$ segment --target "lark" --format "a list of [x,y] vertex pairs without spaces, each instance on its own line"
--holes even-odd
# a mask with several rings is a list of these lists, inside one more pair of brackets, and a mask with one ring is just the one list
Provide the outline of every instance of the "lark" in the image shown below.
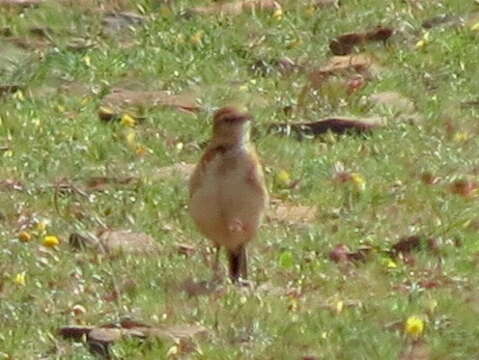
[[241,279],[246,280],[248,275],[247,268],[247,255],[246,248],[249,242],[254,239],[259,229],[268,200],[268,196],[261,165],[255,150],[249,140],[249,126],[252,116],[233,107],[224,107],[215,112],[213,119],[213,133],[208,145],[190,179],[190,198],[189,207],[191,215],[198,229],[204,236],[212,241],[216,249],[216,254],[214,264],[214,271],[217,275],[220,249],[225,248],[227,253],[229,266],[229,274],[232,281],[237,282]]

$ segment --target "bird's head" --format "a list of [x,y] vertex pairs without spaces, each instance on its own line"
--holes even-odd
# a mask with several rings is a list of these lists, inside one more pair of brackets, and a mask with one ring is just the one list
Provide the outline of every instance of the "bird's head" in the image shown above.
[[249,129],[248,122],[252,120],[252,116],[246,112],[240,112],[236,107],[223,107],[215,112],[213,119],[213,139],[217,141],[233,144],[242,143],[248,141],[249,137]]

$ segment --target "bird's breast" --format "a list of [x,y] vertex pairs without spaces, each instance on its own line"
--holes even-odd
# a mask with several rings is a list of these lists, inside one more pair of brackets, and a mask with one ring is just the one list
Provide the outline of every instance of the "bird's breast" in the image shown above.
[[248,242],[254,235],[260,223],[264,206],[264,200],[251,185],[249,178],[251,173],[252,166],[258,166],[252,159],[249,153],[236,153],[233,157],[226,153],[212,159],[204,169],[201,184],[195,192],[190,201],[190,211],[195,221],[204,234],[219,244],[228,246],[224,238],[228,237],[228,230],[231,224],[237,222],[241,223],[247,231],[243,234],[234,234],[235,239],[229,239],[235,243]]

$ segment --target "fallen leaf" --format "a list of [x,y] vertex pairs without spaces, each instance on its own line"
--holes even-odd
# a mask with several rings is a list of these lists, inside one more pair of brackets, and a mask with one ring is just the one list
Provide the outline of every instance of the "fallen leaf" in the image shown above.
[[17,37],[9,37],[8,40],[10,43],[22,49],[26,50],[30,50],[45,49],[53,45],[49,38],[37,38],[39,37],[34,38],[30,37],[19,36]]
[[29,33],[35,36],[37,36],[43,38],[51,39],[51,35],[53,32],[53,31],[50,27],[34,26],[35,27],[30,27],[28,30]]
[[339,7],[340,5],[340,1],[338,0],[312,0],[310,4],[318,8],[335,7]]
[[421,179],[424,184],[430,185],[434,185],[438,184],[441,180],[441,178],[434,175],[428,172],[424,172],[426,173],[421,174]]
[[353,48],[365,42],[364,34],[360,33],[349,33],[340,36],[330,41],[329,46],[331,52],[335,55],[346,55],[352,52]]
[[133,185],[138,183],[139,179],[135,177],[109,177],[100,176],[96,177],[93,177],[87,180],[86,185],[86,190],[93,191],[103,191],[111,187],[120,186]]
[[385,42],[387,40],[393,35],[394,35],[394,29],[388,27],[378,26],[377,27],[371,30],[366,32],[365,35],[367,41],[381,41]]
[[426,20],[422,22],[422,27],[426,29],[430,29],[436,27],[444,27],[459,26],[463,24],[465,20],[464,16],[453,15],[447,14],[440,14],[442,15],[435,16]]
[[128,337],[134,337],[143,339],[148,338],[156,338],[162,340],[175,341],[191,339],[194,337],[204,335],[208,333],[207,329],[199,325],[183,325],[161,326],[154,327],[132,320],[123,320],[117,324],[108,324],[101,326],[67,326],[59,328],[59,333],[62,337],[76,341],[82,341],[86,339],[88,343],[93,343],[107,346]]
[[177,246],[176,247],[178,254],[187,256],[191,256],[196,252],[196,248],[193,246],[188,244],[180,243],[175,245]]
[[269,125],[269,130],[279,134],[289,136],[292,132],[301,137],[306,136],[316,136],[329,132],[327,131],[338,134],[356,134],[367,133],[384,125],[384,121],[379,118],[354,118],[338,117],[336,118],[329,118],[307,123],[277,123]]
[[[128,333],[121,329],[115,328],[93,328],[88,333],[88,342],[95,342],[103,344],[111,344],[119,340]],[[127,335],[132,335],[131,333]]]
[[14,93],[22,88],[18,85],[0,85],[0,97],[4,96],[5,95]]
[[455,194],[468,198],[471,198],[476,196],[478,192],[479,186],[479,184],[476,182],[468,180],[455,180],[450,186],[450,191]]
[[89,333],[89,332],[95,328],[94,326],[93,326],[92,326],[70,325],[72,326],[65,326],[60,328],[59,330],[59,334],[63,337],[68,339],[72,339],[76,341],[82,341]]
[[171,107],[189,113],[195,113],[201,110],[196,101],[187,95],[172,95],[166,91],[138,91],[116,88],[108,95],[103,98],[101,107],[109,108],[116,113],[123,113],[128,107]]
[[275,203],[273,202],[267,217],[269,221],[273,221],[286,223],[291,224],[312,223],[316,218],[316,214],[317,210],[315,207],[300,205],[290,204],[292,203],[281,202]]
[[184,281],[180,286],[180,289],[185,292],[188,296],[192,297],[208,295],[219,292],[222,292],[223,290],[219,285],[217,281],[196,281],[190,278]]
[[395,244],[392,247],[393,252],[396,254],[404,254],[412,252],[413,250],[417,250],[421,248],[421,242],[422,238],[419,236],[415,235],[407,237],[403,238],[402,238]]
[[150,236],[143,233],[138,233],[127,230],[106,230],[99,237],[101,242],[101,246],[108,254],[116,253],[133,254],[152,255],[159,252],[159,244]]
[[429,345],[425,341],[421,340],[416,340],[406,346],[406,349],[403,350],[399,356],[399,360],[429,360],[431,357],[431,350]]
[[87,234],[71,233],[68,241],[70,246],[76,250],[85,250],[89,248],[97,248],[100,246],[100,242],[98,238],[95,236],[91,234]]
[[0,36],[9,37],[13,35],[13,32],[11,28],[7,26],[0,28]]
[[111,255],[122,254],[145,255],[158,253],[160,249],[158,243],[150,236],[146,234],[133,232],[129,230],[106,230],[101,232],[98,236],[91,234],[86,234],[72,233],[69,237],[69,243],[74,249],[78,250],[93,249],[104,252]]
[[310,76],[310,79],[314,86],[316,76],[321,82],[325,76],[338,75],[342,75],[352,73],[358,73],[364,76],[368,79],[382,71],[375,57],[369,54],[363,53],[358,54],[342,56],[334,56],[328,60],[326,64],[317,70],[313,71]]
[[114,35],[121,31],[126,29],[130,29],[142,25],[145,21],[145,17],[133,12],[119,12],[109,11],[104,14],[102,22],[105,29],[108,34]]
[[[123,281],[118,285],[110,292],[103,296],[103,300],[111,302],[114,301],[118,300],[119,296],[120,298],[122,294],[128,293],[134,291],[137,287],[137,285],[135,281],[131,279],[128,279]],[[124,325],[122,325],[122,327],[127,327]]]
[[348,260],[348,255],[350,251],[348,246],[344,244],[339,244],[335,246],[333,250],[331,250],[329,254],[329,258],[336,263],[347,262]]
[[366,32],[354,32],[341,35],[331,41],[329,45],[330,49],[334,55],[345,55],[350,54],[355,47],[364,44],[368,42],[383,41],[384,42],[392,36],[395,31],[391,28],[379,26],[374,29]]
[[296,64],[293,60],[287,57],[272,60],[268,60],[260,59],[255,61],[250,67],[250,71],[256,76],[267,76],[272,74],[278,72],[283,75],[288,75],[302,68],[301,66]]
[[4,180],[0,180],[0,191],[23,191],[25,188],[24,184],[18,180],[10,179],[6,179]]
[[40,5],[43,1],[44,0],[0,0],[0,6],[18,7],[22,8],[27,7],[31,7]]
[[155,180],[155,181],[160,180],[169,179],[177,177],[182,178],[185,182],[190,177],[193,172],[195,165],[186,163],[178,163],[176,164],[159,168],[151,175],[151,178]]
[[339,171],[334,174],[333,181],[340,184],[351,183],[354,187],[354,189],[360,192],[363,192],[366,188],[366,181],[364,177],[359,173],[355,172],[350,172],[342,170],[343,171]]
[[100,106],[98,113],[99,118],[104,121],[110,121],[121,118],[120,117],[120,115],[116,113],[115,112],[114,110],[108,107],[104,106]]
[[387,91],[370,95],[368,100],[372,104],[376,106],[383,106],[388,108],[392,110],[396,113],[412,113],[415,109],[415,105],[413,101],[397,92],[393,91]]
[[263,11],[274,12],[281,8],[280,4],[276,1],[272,0],[249,0],[245,1],[241,0],[230,2],[219,2],[209,6],[197,7],[191,8],[187,10],[188,15],[210,15],[214,14],[229,15],[239,15],[244,12]]
[[396,243],[391,247],[391,253],[396,256],[400,255],[404,256],[409,254],[414,251],[418,251],[422,249],[427,249],[435,253],[439,253],[439,246],[436,239],[432,238],[428,238],[418,235],[413,235],[411,236],[403,237]]
[[372,250],[372,248],[368,246],[364,246],[359,248],[356,252],[351,251],[347,245],[343,244],[338,244],[329,252],[329,257],[332,261],[336,263],[357,262],[362,262],[366,261],[368,257]]
[[320,90],[319,95],[331,93],[334,94],[341,93],[345,96],[350,95],[364,86],[369,81],[378,75],[382,70],[375,57],[369,54],[363,53],[358,54],[341,56],[335,56],[329,59],[328,62],[318,69],[311,71],[308,75],[308,82],[303,88],[298,98],[298,108],[304,108],[311,94],[315,94],[314,90]]

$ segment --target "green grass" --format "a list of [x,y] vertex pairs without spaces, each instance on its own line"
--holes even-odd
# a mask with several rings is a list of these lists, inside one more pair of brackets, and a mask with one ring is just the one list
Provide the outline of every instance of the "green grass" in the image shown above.
[[[201,16],[190,19],[179,15],[197,1],[175,0],[169,13],[155,1],[124,2],[126,10],[145,11],[145,24],[113,35],[102,34],[101,15],[88,0],[72,6],[58,0],[19,13],[11,9],[0,14],[0,28],[10,28],[13,37],[30,37],[30,27],[49,26],[54,46],[25,50],[11,45],[9,37],[0,37],[0,84],[19,84],[23,91],[0,98],[0,145],[11,149],[0,151],[0,181],[11,178],[25,185],[22,191],[0,188],[0,359],[94,359],[85,347],[59,338],[56,330],[64,324],[101,324],[126,315],[155,324],[201,324],[210,330],[190,356],[195,359],[297,359],[310,354],[322,359],[396,359],[410,342],[400,324],[413,314],[426,320],[424,339],[430,348],[430,359],[472,359],[477,357],[478,273],[478,200],[451,193],[450,184],[459,179],[479,181],[478,106],[462,106],[461,102],[477,100],[479,81],[478,33],[466,27],[437,27],[429,30],[430,43],[418,50],[414,45],[423,37],[422,21],[439,14],[463,15],[478,10],[477,5],[461,0],[422,2],[424,10],[409,8],[406,1],[343,1],[341,8],[309,11],[305,0],[283,4],[284,16],[280,21],[267,13],[246,14],[236,17]],[[250,292],[227,284],[224,293],[190,298],[179,288],[186,278],[209,279],[212,273],[205,259],[209,243],[199,235],[187,213],[187,187],[181,177],[155,178],[155,169],[181,162],[195,163],[209,134],[212,109],[232,103],[244,106],[256,117],[254,140],[265,165],[271,196],[288,202],[317,208],[314,221],[288,224],[272,220],[265,223],[256,242],[251,245],[251,278],[258,290]],[[306,110],[287,118],[281,109],[295,104],[308,76],[304,70],[284,77],[275,70],[263,77],[249,70],[256,61],[288,57],[313,70],[329,59],[329,40],[342,33],[370,29],[380,23],[401,30],[387,47],[373,44],[365,47],[381,61],[384,71],[355,94],[335,104],[320,102],[321,92],[309,99]],[[145,120],[131,131],[119,123],[103,123],[97,116],[102,97],[115,87],[193,93],[206,111],[193,115],[166,108],[140,108]],[[121,256],[112,260],[90,251],[73,253],[66,240],[71,232],[97,230],[103,225],[116,229],[126,228],[152,235],[162,249],[159,257]],[[277,121],[310,121],[332,115],[383,116],[389,125],[365,137],[327,135],[320,139],[304,140],[267,134],[267,124]],[[414,101],[421,120],[412,126],[388,110],[360,105],[368,95],[381,91],[396,91]],[[55,198],[55,184],[63,178],[81,188],[93,176],[134,176],[141,179],[136,185],[114,187],[86,198],[75,193]],[[416,234],[437,239],[440,257],[426,250],[416,252],[414,266],[397,259],[395,268],[388,267],[387,249],[401,238]],[[112,346],[115,358],[165,359],[172,343],[141,344],[129,341]],[[369,262],[344,267],[329,260],[329,252],[340,242],[354,250],[364,243],[376,249]],[[339,163],[349,172],[361,174],[367,184],[364,192],[333,180]],[[115,284],[133,280],[137,286],[114,303],[102,300]],[[47,221],[46,233],[61,237],[61,245],[55,250],[44,250],[36,223]],[[300,183],[298,189],[286,189],[273,180],[282,169]],[[125,137],[133,130],[136,142],[149,150],[139,157]],[[191,257],[177,254],[177,243],[189,243],[198,249]],[[67,46],[78,37],[95,45],[76,52]],[[441,179],[435,186],[420,181],[426,171]],[[24,244],[16,238],[21,230],[34,234],[32,241]],[[76,319],[70,310],[78,303],[87,311]],[[26,272],[25,286],[14,283],[15,275]],[[426,280],[435,280],[441,285],[428,289],[423,285]],[[201,42],[190,40],[200,32]],[[470,137],[462,142],[461,133]]]

